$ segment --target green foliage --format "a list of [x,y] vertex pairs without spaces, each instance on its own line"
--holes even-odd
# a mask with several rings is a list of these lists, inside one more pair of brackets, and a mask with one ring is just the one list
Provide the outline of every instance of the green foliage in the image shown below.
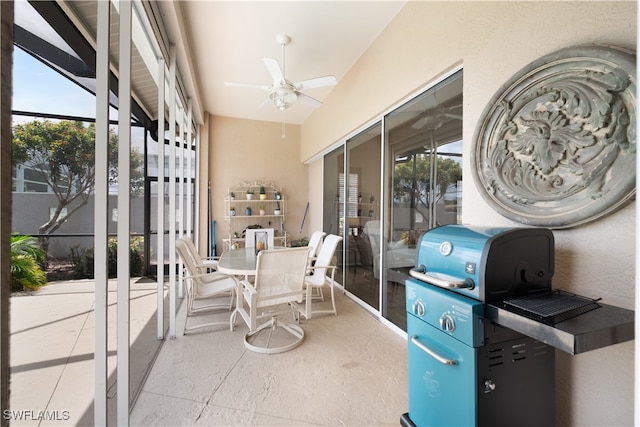
[[[74,270],[79,278],[94,278],[94,248],[81,248],[75,245],[70,252],[70,258],[74,266]],[[142,275],[144,266],[143,247],[143,237],[136,236],[130,239],[129,261],[130,273],[131,277],[137,277]],[[108,262],[108,277],[113,278],[117,277],[117,238],[110,238],[108,242],[107,252]]]
[[449,186],[462,179],[462,168],[457,162],[451,159],[442,157],[438,157],[437,161],[436,176],[436,183],[437,192],[431,200],[428,200],[428,195],[431,182],[431,161],[429,156],[418,154],[408,162],[401,164],[397,164],[394,171],[394,195],[396,198],[405,195],[414,195],[419,203],[434,203],[438,201],[443,197]]
[[28,236],[18,235],[13,234],[11,238],[10,250],[11,262],[11,269],[10,285],[12,291],[35,290],[47,284],[46,275],[42,269],[41,265],[44,261],[45,257],[45,253],[39,246],[36,240]]
[[301,237],[300,239],[294,240],[291,241],[291,247],[301,247],[308,246],[309,242],[309,238],[307,237]]
[[[35,120],[14,125],[13,130],[12,161],[14,166],[25,163],[37,173],[41,181],[48,185],[57,198],[58,206],[52,218],[39,227],[40,234],[52,234],[80,208],[88,203],[89,196],[93,193],[95,182],[95,124],[86,126],[81,122],[63,121]],[[131,150],[131,179],[130,186],[133,194],[141,194],[144,186],[143,163],[142,155],[136,150]],[[108,141],[109,145],[108,156],[109,184],[113,185],[117,183],[118,175],[117,165],[118,145],[118,136],[110,129]],[[68,207],[66,216],[60,215],[64,207]]]

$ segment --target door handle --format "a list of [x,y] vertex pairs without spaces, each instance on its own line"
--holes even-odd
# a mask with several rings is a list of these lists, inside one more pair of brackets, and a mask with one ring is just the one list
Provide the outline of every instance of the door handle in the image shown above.
[[421,350],[429,355],[439,362],[443,364],[451,366],[452,365],[457,365],[457,361],[452,359],[448,359],[440,355],[435,351],[431,349],[424,344],[420,342],[417,336],[414,335],[410,337],[410,341],[414,344]]

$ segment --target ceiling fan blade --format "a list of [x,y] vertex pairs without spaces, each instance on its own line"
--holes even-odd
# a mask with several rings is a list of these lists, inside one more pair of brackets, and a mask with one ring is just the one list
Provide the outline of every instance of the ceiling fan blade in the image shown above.
[[270,75],[274,82],[280,83],[280,82],[284,81],[284,75],[280,66],[277,60],[270,58],[263,58],[263,61]]
[[426,117],[421,117],[421,118],[411,125],[411,128],[418,130],[425,126],[428,120],[428,118]]
[[457,115],[448,113],[445,113],[444,116],[451,119],[463,120],[463,117],[461,115]]
[[225,85],[229,87],[238,87],[253,88],[257,88],[265,90],[269,90],[269,86],[265,85],[252,84],[242,83],[228,82],[224,82]]
[[270,98],[268,96],[259,106],[260,109],[265,108],[272,105],[272,102]]
[[313,107],[316,108],[323,104],[322,103],[322,102],[305,94],[297,92],[297,100],[304,102],[304,103]]
[[333,86],[337,84],[337,81],[334,75],[328,75],[330,76],[325,76],[294,83],[293,85],[299,90],[303,90],[320,87]]

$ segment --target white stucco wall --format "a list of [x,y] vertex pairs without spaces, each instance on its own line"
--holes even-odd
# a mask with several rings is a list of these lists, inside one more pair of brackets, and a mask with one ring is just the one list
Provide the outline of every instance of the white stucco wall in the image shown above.
[[[376,117],[454,67],[462,64],[464,72],[464,165],[463,222],[471,224],[500,225],[517,225],[498,214],[481,198],[470,173],[470,156],[475,128],[486,105],[503,83],[524,66],[542,56],[562,48],[591,43],[612,44],[636,50],[637,6],[633,1],[577,2],[409,2],[393,21],[301,129],[301,160],[306,161]],[[610,216],[583,226],[554,232],[556,240],[556,269],[553,286],[593,298],[602,297],[604,302],[630,309],[634,309],[635,267],[635,202]],[[556,376],[556,418],[558,426],[628,426],[634,424],[634,342],[629,342],[575,356],[557,351]],[[321,191],[321,161],[310,165],[309,194]]]

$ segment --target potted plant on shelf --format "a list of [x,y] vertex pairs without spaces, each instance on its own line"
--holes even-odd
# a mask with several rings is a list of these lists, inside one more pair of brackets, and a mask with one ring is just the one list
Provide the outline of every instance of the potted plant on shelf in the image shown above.
[[281,192],[279,191],[278,190],[275,194],[276,201],[277,200],[281,200],[282,196]]
[[260,186],[259,193],[260,200],[266,200],[266,188],[264,186]]
[[252,215],[252,211],[250,206],[247,206],[245,209],[245,216],[250,216]]
[[229,194],[230,201],[231,200],[235,200],[235,194],[232,190]]
[[235,216],[235,207],[230,207],[229,214],[231,216]]
[[265,207],[264,205],[260,205],[259,208],[259,212],[261,216],[265,215]]
[[276,205],[274,211],[274,215],[281,215],[282,212],[281,211],[280,203],[277,200]]
[[247,189],[249,190],[246,190],[246,199],[248,200],[252,200],[254,192],[255,191],[251,189]]

